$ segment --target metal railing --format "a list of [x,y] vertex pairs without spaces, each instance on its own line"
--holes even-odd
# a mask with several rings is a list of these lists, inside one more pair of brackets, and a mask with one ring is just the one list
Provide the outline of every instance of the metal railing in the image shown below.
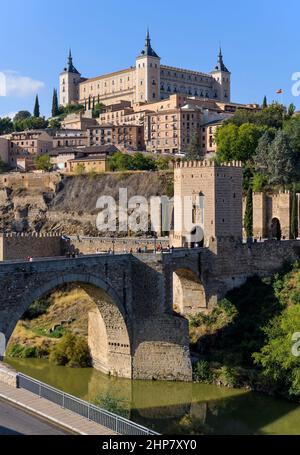
[[160,434],[149,429],[94,405],[73,396],[32,378],[21,373],[18,373],[18,387],[25,389],[35,394],[77,414],[103,426],[121,435],[156,435]]

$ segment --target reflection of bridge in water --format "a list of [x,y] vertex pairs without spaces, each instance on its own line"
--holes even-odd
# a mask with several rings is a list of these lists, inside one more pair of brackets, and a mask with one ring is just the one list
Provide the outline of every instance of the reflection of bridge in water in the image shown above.
[[89,342],[95,367],[107,373],[133,379],[147,379],[192,380],[192,374],[189,347],[188,321],[185,316],[208,310],[231,289],[243,283],[247,277],[256,274],[263,276],[268,275],[279,269],[285,260],[295,260],[299,258],[300,241],[272,241],[247,245],[226,239],[221,239],[217,242],[211,242],[210,248],[188,249],[180,249],[168,254],[137,254],[84,256],[74,259],[59,258],[26,262],[1,263],[0,268],[0,284],[2,292],[0,298],[0,330],[9,339],[17,323],[31,303],[65,283],[76,283],[83,287],[97,305],[97,311],[90,314],[89,321]]

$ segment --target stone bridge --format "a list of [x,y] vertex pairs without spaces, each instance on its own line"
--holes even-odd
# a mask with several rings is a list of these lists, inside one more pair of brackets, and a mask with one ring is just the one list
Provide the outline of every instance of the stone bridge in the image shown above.
[[95,302],[95,310],[89,314],[89,343],[95,368],[110,374],[136,379],[192,380],[192,372],[189,348],[189,330],[187,316],[203,311],[209,311],[227,291],[243,283],[249,276],[256,274],[263,276],[270,275],[280,268],[283,262],[299,260],[300,254],[300,241],[271,241],[248,245],[225,239],[216,242],[212,242],[209,248],[189,249],[180,249],[168,254],[137,254],[84,256],[74,259],[60,258],[30,262],[5,262],[0,265],[0,331],[9,339],[17,323],[32,302],[65,283],[76,283],[83,287]]

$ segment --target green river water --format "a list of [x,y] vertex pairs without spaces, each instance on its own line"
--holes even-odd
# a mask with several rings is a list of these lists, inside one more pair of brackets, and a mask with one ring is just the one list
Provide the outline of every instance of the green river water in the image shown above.
[[134,421],[164,434],[296,434],[300,434],[300,405],[284,400],[238,389],[220,388],[216,386],[202,384],[153,381],[132,381],[124,379],[109,377],[92,369],[74,369],[51,365],[46,360],[30,359],[5,359],[9,364],[21,372],[85,400],[93,402],[100,396],[111,396],[125,403],[127,408],[127,417]]

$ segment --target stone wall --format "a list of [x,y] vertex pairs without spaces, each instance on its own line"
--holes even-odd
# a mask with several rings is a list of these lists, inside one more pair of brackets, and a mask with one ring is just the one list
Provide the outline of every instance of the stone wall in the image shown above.
[[1,364],[0,369],[0,382],[15,388],[17,387],[17,372],[11,368],[4,364]]
[[27,188],[40,190],[44,188],[47,189],[56,190],[58,184],[61,182],[62,178],[60,174],[54,173],[34,172],[36,173],[18,173],[0,174],[0,187],[15,188]]
[[71,236],[71,242],[70,240],[71,249],[77,252],[85,254],[95,254],[98,252],[106,252],[113,249],[117,252],[124,252],[124,250],[128,252],[132,249],[133,252],[136,252],[137,248],[141,248],[142,252],[146,246],[149,251],[154,250],[154,246],[156,243],[156,248],[160,243],[166,249],[169,244],[169,238],[158,238],[155,242],[153,238],[140,238],[128,237],[124,238],[98,237],[91,237]]
[[0,261],[10,260],[27,259],[28,257],[37,258],[62,256],[63,252],[63,244],[59,235],[51,234],[48,235],[44,234],[39,235],[21,234],[0,234]]

